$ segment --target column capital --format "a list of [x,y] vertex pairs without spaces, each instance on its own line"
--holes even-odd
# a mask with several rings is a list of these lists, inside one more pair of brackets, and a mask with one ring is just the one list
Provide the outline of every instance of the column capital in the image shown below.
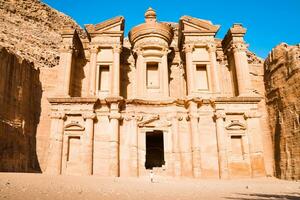
[[217,48],[215,43],[211,42],[209,44],[208,42],[206,48],[209,53],[215,53]]
[[230,45],[228,49],[228,51],[232,51],[233,53],[238,52],[245,52],[247,50],[248,46],[248,45],[242,42],[235,42],[231,44]]
[[62,44],[60,47],[59,51],[62,53],[73,53],[74,49],[74,46],[69,44]]
[[117,44],[113,45],[113,46],[112,50],[113,48],[113,53],[119,53],[120,54],[122,50],[122,48],[123,48],[121,44]]
[[99,45],[90,45],[89,48],[90,53],[98,53],[100,49]]
[[192,44],[184,44],[184,45],[183,49],[185,53],[192,53],[194,50],[194,45]]
[[119,120],[122,119],[122,115],[119,113],[110,113],[109,115],[109,119],[115,119]]
[[164,55],[168,55],[171,51],[168,47],[164,47],[162,50],[162,54]]
[[143,55],[143,50],[142,49],[138,47],[139,48],[134,48],[133,50],[134,54],[136,54],[138,56]]
[[50,118],[53,119],[60,119],[65,120],[66,118],[66,117],[65,113],[61,112],[53,112],[52,114],[51,112]]
[[188,113],[190,114],[188,115],[190,119],[200,119],[200,115],[196,112],[190,112],[192,113]]
[[221,118],[222,119],[224,120],[226,118],[226,114],[225,111],[217,110],[214,115],[214,117],[216,120]]
[[245,119],[254,118],[259,118],[262,116],[256,111],[248,111],[244,113],[244,117]]
[[84,119],[90,119],[94,120],[96,118],[96,114],[94,113],[83,113],[82,116]]

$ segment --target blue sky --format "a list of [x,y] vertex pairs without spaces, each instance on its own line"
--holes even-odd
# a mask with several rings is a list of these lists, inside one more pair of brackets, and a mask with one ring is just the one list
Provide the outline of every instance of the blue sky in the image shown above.
[[242,23],[248,30],[245,37],[246,42],[250,44],[249,49],[261,57],[265,58],[270,50],[279,43],[284,42],[291,44],[300,43],[300,0],[253,0],[251,1],[233,0],[168,0],[79,0],[42,0],[43,2],[60,11],[70,16],[82,26],[85,24],[95,24],[110,18],[121,15],[125,17],[125,26],[126,36],[131,28],[139,24],[144,22],[144,13],[147,8],[151,7],[156,10],[159,21],[169,21],[178,22],[181,16],[186,15],[209,20],[216,24],[222,25],[216,37],[222,38],[233,23]]

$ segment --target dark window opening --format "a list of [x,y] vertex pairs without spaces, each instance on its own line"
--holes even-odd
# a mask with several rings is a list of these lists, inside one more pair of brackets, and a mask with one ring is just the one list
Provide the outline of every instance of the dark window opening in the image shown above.
[[147,132],[146,135],[146,157],[145,168],[148,169],[153,169],[153,167],[161,167],[165,164],[164,155],[164,149],[163,132],[161,131],[155,131],[151,132]]

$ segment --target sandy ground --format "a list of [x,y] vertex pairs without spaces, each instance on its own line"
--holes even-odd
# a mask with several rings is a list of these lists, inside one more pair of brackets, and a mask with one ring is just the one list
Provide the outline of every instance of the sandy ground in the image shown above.
[[105,178],[99,177],[59,176],[51,176],[39,174],[5,173],[0,173],[0,199],[33,200],[41,199],[62,200],[92,199],[107,200],[117,200],[149,199],[153,200],[160,199],[165,200],[170,199],[175,200],[184,199],[182,200],[201,199],[205,200],[210,199],[218,200],[219,199],[239,199],[243,200],[250,199],[262,200],[269,199],[287,199],[289,200],[300,199],[300,182],[290,181],[285,181],[272,178],[231,180],[204,180],[182,179],[176,179],[159,177],[155,177],[155,182],[151,183],[148,177],[140,178]]

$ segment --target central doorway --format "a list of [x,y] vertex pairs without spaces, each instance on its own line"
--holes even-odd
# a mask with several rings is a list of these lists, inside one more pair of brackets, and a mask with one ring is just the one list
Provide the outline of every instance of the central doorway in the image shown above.
[[163,133],[162,131],[154,130],[155,131],[147,132],[146,133],[146,157],[145,168],[148,169],[152,169],[155,167],[163,167],[161,166],[165,165],[164,154],[164,144]]

